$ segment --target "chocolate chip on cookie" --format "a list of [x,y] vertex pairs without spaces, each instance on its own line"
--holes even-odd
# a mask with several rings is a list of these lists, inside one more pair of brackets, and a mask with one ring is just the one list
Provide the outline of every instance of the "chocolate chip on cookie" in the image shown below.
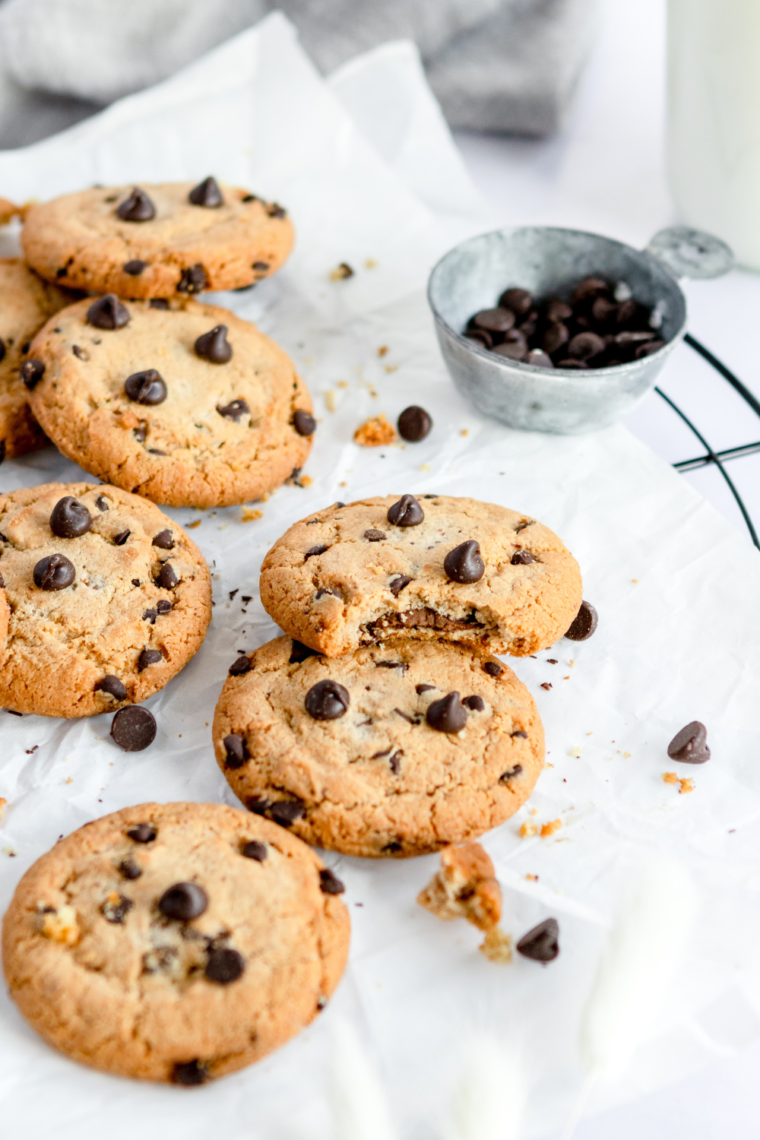
[[296,431],[300,436],[309,437],[316,431],[316,421],[313,415],[307,411],[300,409],[293,414],[293,425]]
[[204,972],[207,979],[218,984],[227,985],[239,979],[243,974],[245,967],[245,962],[242,955],[237,951],[231,948],[220,948],[210,950]]
[[124,701],[127,697],[127,691],[126,687],[120,679],[116,675],[109,674],[98,681],[95,685],[95,691],[104,693],[117,701]]
[[221,207],[224,203],[224,199],[221,191],[216,181],[213,176],[208,176],[200,183],[191,189],[188,195],[188,199],[191,204],[208,208],[216,208]]
[[56,552],[39,560],[34,567],[33,574],[34,583],[39,588],[46,591],[57,591],[67,588],[75,581],[76,575],[75,567],[67,557]]
[[345,892],[345,887],[342,881],[329,869],[323,869],[319,871],[320,883],[320,889],[324,894],[333,895],[337,895]]
[[245,843],[241,849],[241,853],[244,857],[259,862],[264,862],[268,856],[268,849],[266,844],[257,840],[253,840]]
[[174,549],[175,544],[172,533],[169,529],[163,529],[156,534],[152,540],[152,545],[161,549],[168,550]]
[[214,364],[223,364],[229,362],[233,355],[233,348],[227,339],[228,327],[223,324],[219,324],[206,333],[199,336],[195,341],[194,350],[197,356]]
[[92,525],[92,517],[87,507],[72,496],[65,496],[57,502],[50,516],[50,526],[52,533],[58,537],[67,538],[79,537],[89,531]]
[[150,263],[141,259],[132,259],[123,264],[123,271],[130,276],[136,277],[143,273]]
[[176,573],[171,563],[168,561],[163,563],[156,577],[156,582],[161,588],[169,590],[175,589],[179,585],[180,579]]
[[521,549],[514,554],[511,559],[511,565],[515,566],[520,565],[528,565],[536,562],[536,560],[532,554],[527,550]]
[[598,625],[598,614],[595,608],[588,601],[583,600],[576,616],[569,628],[563,635],[567,638],[576,641],[585,641],[593,635]]
[[225,766],[229,768],[240,768],[250,758],[244,737],[238,734],[230,734],[224,738],[224,745],[226,752]]
[[405,528],[419,525],[423,522],[425,517],[424,512],[419,502],[413,495],[406,494],[388,508],[387,519],[392,525]]
[[155,206],[145,191],[140,188],[135,187],[127,199],[120,203],[116,210],[118,217],[124,221],[135,222],[144,222],[152,220],[155,216]]
[[30,358],[23,362],[20,368],[20,376],[25,386],[29,391],[33,390],[42,378],[45,371],[45,364],[39,360]]
[[217,406],[217,412],[225,418],[238,422],[244,416],[250,415],[250,408],[247,402],[242,399],[237,399],[224,406]]
[[102,905],[101,910],[104,917],[109,923],[116,924],[122,924],[126,916],[133,907],[134,904],[132,900],[115,891],[110,893]]
[[168,393],[167,385],[157,370],[149,369],[130,375],[125,382],[124,390],[128,398],[134,402],[149,406],[158,405],[166,400]]
[[141,672],[150,666],[155,664],[163,660],[163,656],[160,650],[155,649],[145,648],[139,655],[137,663],[137,671]]
[[179,882],[168,888],[161,897],[158,903],[158,908],[163,915],[170,919],[183,922],[188,922],[200,916],[206,911],[209,902],[207,893],[201,886],[193,882]]
[[181,293],[194,294],[201,292],[207,287],[207,278],[204,265],[197,263],[183,270],[176,290]]
[[229,675],[234,676],[240,676],[250,671],[251,663],[249,657],[243,653],[233,662],[228,671]]
[[211,1079],[209,1064],[198,1059],[185,1062],[178,1062],[173,1065],[171,1079],[172,1083],[187,1087],[195,1087],[203,1085]]
[[349,692],[345,687],[334,681],[327,679],[318,682],[309,689],[305,699],[305,709],[313,719],[322,721],[337,719],[344,716],[348,710],[350,702]]
[[439,732],[456,734],[462,731],[467,723],[467,714],[460,700],[460,694],[454,691],[439,700],[432,702],[428,707],[426,714],[426,721],[429,726]]
[[474,540],[467,540],[456,547],[447,554],[444,560],[444,570],[449,579],[460,584],[467,584],[479,581],[485,573],[485,564],[481,555],[479,543]]
[[87,309],[86,320],[88,324],[99,329],[108,330],[117,330],[127,325],[130,320],[130,313],[126,306],[121,302],[115,294],[111,293],[95,300]]
[[143,822],[135,825],[127,831],[127,835],[135,842],[142,844],[152,842],[156,837],[158,833],[157,828],[151,823]]

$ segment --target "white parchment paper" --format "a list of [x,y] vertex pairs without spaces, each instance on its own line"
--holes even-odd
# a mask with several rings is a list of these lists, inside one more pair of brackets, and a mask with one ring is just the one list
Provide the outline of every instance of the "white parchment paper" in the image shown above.
[[[690,868],[702,896],[699,929],[651,1040],[619,1083],[596,1091],[596,1108],[643,1092],[755,1039],[760,1031],[760,764],[758,753],[760,566],[755,550],[669,468],[622,428],[572,439],[513,432],[480,416],[457,396],[438,354],[422,288],[433,261],[460,235],[478,230],[478,203],[409,44],[388,45],[323,82],[298,46],[291,25],[276,14],[154,90],[124,100],[88,123],[25,150],[0,154],[0,193],[13,199],[43,198],[90,184],[215,176],[284,202],[298,226],[297,251],[282,273],[248,293],[220,295],[218,301],[257,323],[291,353],[311,389],[320,423],[307,469],[312,485],[284,487],[262,505],[263,519],[243,523],[240,509],[167,512],[192,530],[214,571],[214,620],[201,652],[177,679],[148,702],[159,723],[158,739],[147,752],[125,755],[109,739],[110,717],[68,722],[0,713],[0,794],[10,802],[0,825],[0,905],[4,910],[23,871],[61,835],[104,813],[150,799],[234,802],[212,756],[209,724],[229,662],[277,633],[257,600],[262,555],[287,526],[319,506],[381,492],[469,494],[534,514],[561,535],[582,563],[585,596],[599,608],[600,630],[587,644],[562,641],[545,654],[512,663],[536,697],[547,730],[548,764],[529,806],[484,839],[505,890],[505,928],[517,937],[549,914],[560,921],[562,953],[548,969],[522,959],[502,969],[477,954],[478,933],[461,923],[440,923],[414,902],[438,862],[434,857],[384,863],[325,856],[346,882],[354,932],[349,967],[331,1007],[300,1037],[256,1067],[197,1091],[148,1086],[93,1073],[52,1052],[28,1029],[5,994],[0,999],[0,1134],[17,1140],[135,1140],[222,1136],[227,1140],[329,1140],[332,1126],[325,1074],[331,1016],[352,1020],[382,1073],[402,1136],[422,1140],[440,1136],[451,1089],[473,1039],[485,1030],[522,1053],[531,1089],[526,1135],[540,1136],[561,1124],[582,1078],[577,1046],[579,1016],[629,869],[654,852],[673,853]],[[425,442],[364,451],[351,442],[357,424],[380,411],[393,420],[412,401],[430,410],[436,427]],[[0,467],[1,490],[83,476],[51,448]],[[696,717],[707,723],[713,760],[699,769],[671,763],[664,751],[675,730]],[[550,839],[518,837],[524,820],[563,822]],[[695,792],[682,796],[660,776],[671,769],[694,779]],[[330,282],[328,271],[345,260],[357,271],[349,281]]]

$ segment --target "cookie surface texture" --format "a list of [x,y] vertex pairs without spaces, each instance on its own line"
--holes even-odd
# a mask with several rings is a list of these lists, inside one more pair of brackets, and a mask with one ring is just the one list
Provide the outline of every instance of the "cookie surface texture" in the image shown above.
[[95,188],[65,195],[29,208],[20,240],[29,264],[43,277],[62,285],[97,293],[113,292],[126,298],[169,298],[185,293],[243,288],[275,272],[286,260],[294,243],[293,227],[284,210],[239,188],[223,185],[219,188],[223,202],[214,208],[190,202],[193,182],[141,186],[136,210],[128,208],[135,202],[134,186]]
[[[293,421],[296,410],[311,411],[311,400],[290,359],[274,342],[227,310],[193,301],[172,302],[169,309],[153,309],[148,302],[127,302],[119,310],[120,327],[103,328],[92,325],[91,298],[68,308],[43,328],[32,344],[31,354],[45,363],[45,372],[30,394],[36,416],[61,451],[94,476],[163,504],[203,508],[251,501],[282,484],[307,459],[312,438],[298,433]],[[196,342],[223,325],[227,331],[206,352],[230,358],[218,362],[197,354]]]
[[266,555],[261,571],[261,603],[284,631],[322,653],[335,657],[361,645],[405,637],[452,640],[493,652],[526,656],[550,645],[565,633],[578,611],[582,597],[579,565],[557,536],[540,523],[513,510],[467,498],[425,495],[378,497],[319,511],[291,527]]
[[213,732],[216,757],[234,792],[249,809],[280,822],[311,844],[353,855],[374,857],[419,855],[479,836],[508,818],[528,799],[543,766],[544,732],[532,697],[510,669],[501,663],[456,644],[410,641],[362,649],[337,659],[311,654],[288,637],[279,637],[253,652],[248,672],[228,676],[215,712]]
[[78,483],[41,485],[0,496],[0,572],[10,613],[0,666],[0,707],[48,716],[77,717],[113,711],[122,705],[143,701],[177,674],[201,646],[211,615],[210,575],[202,554],[183,530],[151,503],[114,488]]
[[3,922],[3,965],[10,992],[25,1017],[48,1043],[79,1062],[122,1076],[195,1085],[242,1068],[278,1047],[312,1021],[337,985],[346,961],[350,926],[344,902],[320,888],[322,862],[303,843],[275,825],[238,809],[212,804],[144,804],[102,817],[68,836],[37,861],[22,878]]
[[63,307],[71,303],[71,296],[42,280],[18,258],[0,259],[0,450],[3,458],[16,457],[46,445],[47,441],[31,411],[28,398],[29,394],[21,379],[19,372],[33,337],[50,317]]

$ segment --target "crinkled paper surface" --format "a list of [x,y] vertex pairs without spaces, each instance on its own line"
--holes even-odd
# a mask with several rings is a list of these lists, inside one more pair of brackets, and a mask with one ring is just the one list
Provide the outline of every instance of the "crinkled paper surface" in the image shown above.
[[[276,634],[258,601],[258,567],[268,547],[291,523],[325,504],[378,493],[431,492],[477,496],[533,514],[562,536],[582,564],[585,596],[600,610],[599,632],[585,644],[566,642],[513,666],[536,697],[547,731],[548,765],[527,808],[484,840],[505,891],[505,928],[516,937],[550,914],[560,921],[562,953],[547,969],[523,959],[499,968],[477,953],[479,934],[462,923],[441,923],[414,902],[438,860],[367,862],[326,855],[345,883],[354,930],[349,968],[330,1008],[301,1037],[253,1068],[198,1091],[141,1085],[90,1072],[53,1053],[28,1029],[6,996],[0,998],[0,1133],[19,1139],[181,1140],[218,1134],[229,1140],[327,1140],[333,1135],[326,1079],[331,1017],[352,1020],[380,1070],[403,1138],[441,1137],[450,1091],[472,1040],[485,1030],[522,1051],[530,1085],[529,1135],[560,1127],[582,1078],[577,1045],[579,1018],[615,907],[631,868],[653,853],[669,852],[690,867],[703,902],[699,928],[653,1036],[619,1084],[598,1090],[596,1108],[637,1095],[753,1040],[760,1030],[760,917],[758,713],[760,566],[755,550],[683,481],[623,428],[571,438],[516,433],[486,420],[459,399],[440,360],[423,292],[428,270],[450,243],[479,228],[478,203],[408,44],[388,45],[323,82],[301,51],[288,22],[275,15],[157,88],[121,102],[89,122],[26,150],[0,154],[0,193],[13,199],[43,198],[91,184],[203,177],[210,172],[286,204],[298,229],[297,251],[281,275],[249,292],[217,298],[276,338],[294,358],[313,394],[319,421],[307,487],[285,486],[260,506],[262,519],[243,523],[240,509],[168,512],[191,531],[214,571],[215,617],[203,648],[183,673],[147,703],[159,720],[157,742],[145,752],[125,755],[110,741],[108,717],[69,722],[1,714],[0,794],[9,801],[0,826],[0,902],[4,910],[22,872],[59,837],[101,814],[150,799],[234,802],[212,756],[209,724],[230,661]],[[366,417],[382,412],[392,420],[412,401],[430,410],[436,428],[422,444],[362,450],[351,438]],[[0,468],[1,490],[82,476],[51,448]],[[675,730],[696,717],[707,723],[713,760],[699,769],[671,763],[664,751]],[[563,821],[551,839],[518,837],[521,822]],[[694,780],[695,792],[684,796],[660,777],[674,768]],[[341,261],[356,269],[348,281],[330,282],[328,274]]]

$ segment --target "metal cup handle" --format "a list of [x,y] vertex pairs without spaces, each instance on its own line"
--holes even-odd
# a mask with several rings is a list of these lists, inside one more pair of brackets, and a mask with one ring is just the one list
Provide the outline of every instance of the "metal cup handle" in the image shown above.
[[735,263],[734,254],[728,245],[720,239],[703,231],[684,226],[673,226],[661,230],[655,234],[644,251],[661,263],[677,278],[706,279],[719,277],[730,271]]

